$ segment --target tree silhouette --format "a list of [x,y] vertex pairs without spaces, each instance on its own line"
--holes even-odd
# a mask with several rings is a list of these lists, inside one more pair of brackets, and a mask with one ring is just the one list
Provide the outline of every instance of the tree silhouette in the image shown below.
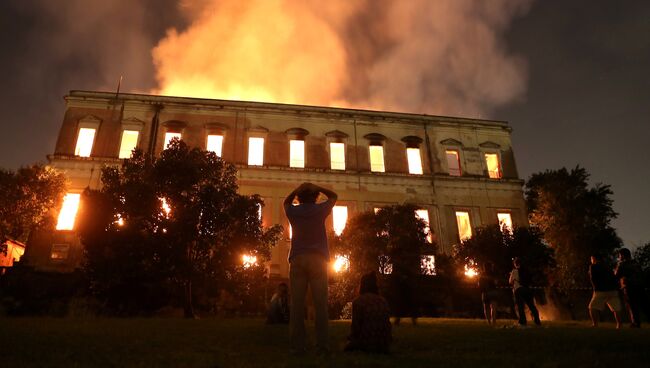
[[[267,229],[262,227],[258,212],[263,203],[259,196],[242,196],[237,193],[236,168],[213,153],[189,148],[183,141],[173,140],[158,159],[151,159],[138,151],[119,168],[107,167],[102,172],[102,189],[98,191],[87,190],[82,199],[79,230],[86,252],[87,260],[85,268],[97,292],[108,300],[125,306],[132,297],[132,310],[147,306],[148,302],[142,300],[142,291],[148,290],[160,298],[151,300],[151,308],[164,303],[172,285],[183,289],[183,304],[186,317],[195,317],[193,301],[198,288],[211,284],[247,289],[237,281],[251,280],[245,276],[249,273],[263,274],[264,263],[270,259],[270,249],[280,236],[281,228],[277,226]],[[249,255],[258,261],[254,264],[242,264],[242,255]]]
[[526,198],[531,224],[537,226],[544,233],[544,238],[554,250],[557,263],[557,285],[563,287],[589,286],[588,276],[587,278],[588,258],[593,253],[611,255],[615,249],[621,247],[622,243],[610,222],[618,216],[612,207],[613,202],[611,197],[613,193],[609,185],[597,184],[592,187],[588,185],[589,173],[583,168],[577,167],[569,171],[565,168],[533,174],[526,183]]

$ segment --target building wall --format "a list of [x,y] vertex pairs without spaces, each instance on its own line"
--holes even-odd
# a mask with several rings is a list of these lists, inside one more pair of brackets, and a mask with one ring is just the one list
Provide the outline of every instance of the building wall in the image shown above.
[[[307,106],[124,94],[118,96],[108,93],[73,91],[65,98],[66,110],[54,154],[49,156],[50,164],[66,172],[70,180],[70,192],[80,192],[87,187],[96,188],[100,186],[100,172],[103,165],[120,165],[118,155],[122,131],[127,128],[140,130],[138,145],[140,149],[160,154],[166,131],[182,132],[182,139],[191,146],[205,148],[208,132],[219,132],[224,135],[222,158],[237,165],[241,194],[259,194],[264,198],[263,225],[280,224],[289,229],[281,205],[286,195],[302,182],[309,181],[331,188],[339,194],[339,204],[348,206],[349,215],[383,205],[412,202],[428,210],[434,238],[442,251],[449,252],[459,241],[455,210],[469,211],[473,227],[497,223],[497,212],[510,212],[515,226],[527,226],[521,181],[518,177],[510,138],[511,130],[506,122]],[[60,231],[51,238],[65,238],[73,244],[69,260],[48,260],[48,241],[40,240],[38,264],[63,271],[78,262],[78,243],[70,240],[70,232]],[[289,168],[289,141],[296,128],[305,129],[305,168]],[[91,157],[79,157],[74,154],[79,127],[97,127]],[[423,175],[409,174],[404,137],[418,137]],[[378,134],[384,137],[385,172],[379,173],[370,171],[369,148]],[[248,136],[261,136],[265,137],[264,166],[247,165]],[[289,246],[288,234],[275,248],[270,268],[273,273],[288,275],[287,255]],[[332,140],[345,143],[346,171],[330,170],[329,144]],[[499,154],[502,173],[501,179],[489,179],[484,156],[486,152]],[[446,148],[459,151],[462,176],[450,176],[445,153]]]

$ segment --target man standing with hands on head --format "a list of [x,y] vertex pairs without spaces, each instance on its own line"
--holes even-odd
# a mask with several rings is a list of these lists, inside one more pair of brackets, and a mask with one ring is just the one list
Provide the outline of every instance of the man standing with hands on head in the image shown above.
[[[288,195],[284,201],[284,209],[292,229],[291,249],[289,253],[291,306],[290,311],[290,329],[291,351],[295,354],[300,354],[306,352],[305,309],[305,300],[308,286],[311,290],[315,311],[315,317],[317,348],[319,354],[329,354],[327,301],[328,297],[328,271],[329,253],[325,225],[325,221],[331,212],[337,200],[337,194],[331,190],[309,183],[303,183]],[[327,197],[327,201],[322,203],[315,203],[320,193]],[[298,205],[292,204],[297,196]]]

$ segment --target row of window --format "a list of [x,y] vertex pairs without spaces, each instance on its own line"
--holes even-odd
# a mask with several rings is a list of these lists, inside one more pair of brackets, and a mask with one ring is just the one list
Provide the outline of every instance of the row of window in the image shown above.
[[[80,193],[67,193],[64,198],[63,204],[59,213],[56,230],[73,230],[76,216],[79,207],[80,197]],[[472,237],[472,228],[469,211],[456,211],[455,213],[459,238],[461,242]],[[337,205],[333,207],[332,214],[333,226],[333,230],[338,236],[342,233],[347,223],[348,217],[348,206]],[[498,223],[504,231],[511,231],[513,227],[511,214],[507,212],[498,212],[497,217]],[[423,220],[426,225],[425,231],[429,242],[432,242],[430,227],[430,223],[428,210],[424,209],[417,209],[414,215]],[[168,215],[170,210],[164,198],[162,201],[162,208]],[[291,226],[289,224],[289,239],[292,235]],[[261,206],[258,210],[258,215],[261,220]],[[374,208],[376,214],[381,208]]]
[[[473,234],[469,212],[463,211],[456,211],[455,213],[458,231],[459,239],[462,241],[466,240],[472,237]],[[498,212],[497,215],[497,220],[499,225],[503,231],[511,232],[513,228],[512,218],[511,213],[505,212]]]
[[[82,157],[90,157],[97,129],[84,127],[79,129],[75,150],[75,155]],[[248,137],[248,166],[264,166],[264,151],[265,137]],[[136,130],[123,130],[118,157],[122,159],[129,158],[137,146],[140,132]],[[289,143],[290,152],[289,167],[296,168],[305,168],[305,141],[301,139],[291,139]],[[344,171],[346,168],[345,143],[337,142],[330,142],[330,169]],[[384,153],[384,147],[374,141],[369,147],[370,171],[375,172],[385,172]],[[410,174],[419,175],[423,174],[422,160],[420,148],[414,147],[406,147],[406,156]],[[459,150],[447,149],[446,153],[448,172],[450,176],[463,176]],[[498,153],[484,153],[484,158],[489,177],[497,180],[502,177],[500,162]],[[222,156],[224,136],[216,134],[207,135],[206,150],[213,152],[218,156]],[[164,138],[165,149],[174,138],[181,139],[183,135],[179,132],[166,132]]]
[[[488,173],[488,176],[493,179],[500,179],[502,176],[502,172],[498,153],[484,153],[484,158]],[[452,149],[448,149],[445,151],[447,162],[449,176],[462,176],[462,170],[460,160],[460,154],[458,150]]]

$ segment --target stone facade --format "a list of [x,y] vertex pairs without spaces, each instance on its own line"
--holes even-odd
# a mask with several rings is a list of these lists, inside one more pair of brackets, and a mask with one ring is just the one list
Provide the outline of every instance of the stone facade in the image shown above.
[[[522,186],[523,182],[518,176],[511,144],[511,129],[506,122],[424,115],[309,106],[125,94],[72,91],[65,97],[66,109],[54,154],[48,156],[50,165],[64,171],[70,180],[70,192],[81,192],[85,187],[97,188],[100,184],[100,172],[103,165],[120,165],[119,155],[123,130],[138,131],[137,147],[157,155],[162,151],[166,132],[180,132],[183,140],[191,146],[206,148],[207,136],[214,133],[223,136],[222,157],[237,166],[241,194],[258,194],[266,201],[261,215],[264,225],[281,224],[288,230],[285,239],[274,248],[270,271],[283,277],[288,274],[287,256],[289,245],[288,224],[281,205],[286,195],[302,182],[309,181],[332,189],[339,194],[339,205],[347,206],[349,215],[388,204],[413,203],[428,211],[433,238],[442,252],[449,252],[459,239],[456,211],[468,212],[472,228],[497,222],[497,213],[508,213],[515,226],[527,226]],[[41,234],[30,254],[30,262],[42,269],[68,271],[79,265],[81,250],[71,231],[58,231],[53,234]],[[248,137],[264,137],[263,166],[248,165]],[[75,155],[80,128],[96,129],[89,157]],[[290,139],[304,140],[304,168],[289,167]],[[330,160],[330,146],[332,142],[344,144],[345,170],[332,170]],[[382,146],[385,172],[371,172],[369,149],[371,145]],[[423,174],[410,174],[406,148],[419,148]],[[497,155],[499,173],[497,178],[490,178],[485,154]],[[447,151],[457,152],[459,171],[450,170]]]

